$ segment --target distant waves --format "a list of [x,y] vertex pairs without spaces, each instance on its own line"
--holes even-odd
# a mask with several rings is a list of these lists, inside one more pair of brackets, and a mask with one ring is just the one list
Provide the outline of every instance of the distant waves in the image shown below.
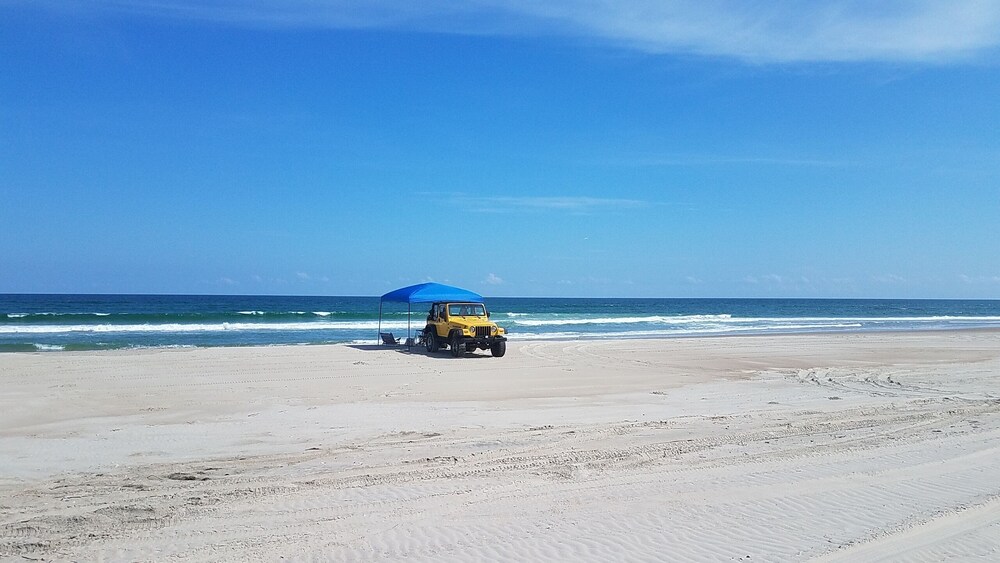
[[[390,331],[399,336],[422,330],[427,305],[384,306],[380,320],[378,298],[365,297],[181,296],[136,296],[0,295],[0,351],[56,351],[148,347],[227,346],[337,343],[376,343],[378,330]],[[623,299],[496,298],[486,300],[494,321],[507,329],[512,340],[555,339],[656,338],[721,335],[904,330],[940,330],[1000,326],[1000,301],[867,300]]]

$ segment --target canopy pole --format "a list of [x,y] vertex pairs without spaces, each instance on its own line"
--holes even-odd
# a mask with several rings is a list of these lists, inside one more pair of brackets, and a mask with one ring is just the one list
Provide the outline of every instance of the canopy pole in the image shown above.
[[378,328],[378,333],[376,337],[376,343],[377,345],[380,341],[382,311],[382,307],[383,303],[381,299],[380,301],[379,313]]
[[411,310],[412,304],[408,302],[408,306],[407,329],[407,338],[406,342],[408,343],[408,349],[409,347],[409,342],[411,341],[411,337],[410,333],[411,331],[410,324]]

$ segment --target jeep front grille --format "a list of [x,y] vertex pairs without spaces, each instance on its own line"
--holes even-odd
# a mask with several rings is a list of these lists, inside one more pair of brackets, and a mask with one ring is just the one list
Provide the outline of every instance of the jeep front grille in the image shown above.
[[491,332],[491,326],[475,326],[475,333],[477,337],[486,337],[490,336]]

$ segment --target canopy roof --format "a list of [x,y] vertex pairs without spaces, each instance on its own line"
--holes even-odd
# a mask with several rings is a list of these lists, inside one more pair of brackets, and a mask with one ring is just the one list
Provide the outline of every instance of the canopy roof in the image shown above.
[[398,289],[383,295],[380,301],[415,303],[424,303],[450,301],[483,302],[483,296],[461,288],[435,283],[424,283]]

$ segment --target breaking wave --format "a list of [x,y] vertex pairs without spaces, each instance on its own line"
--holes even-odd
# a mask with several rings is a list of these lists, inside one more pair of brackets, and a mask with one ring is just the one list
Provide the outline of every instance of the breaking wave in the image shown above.
[[[380,322],[378,298],[331,297],[194,296],[0,296],[0,351],[39,352],[185,346],[226,346],[340,343],[374,344],[379,329],[401,338],[423,328],[426,307],[422,304],[409,311],[406,305],[383,308]],[[1000,328],[1000,301],[841,300],[756,300],[722,299],[687,300],[506,298],[487,301],[493,320],[506,329],[511,340],[556,339],[657,338],[716,335],[854,331],[939,330],[962,328]]]

